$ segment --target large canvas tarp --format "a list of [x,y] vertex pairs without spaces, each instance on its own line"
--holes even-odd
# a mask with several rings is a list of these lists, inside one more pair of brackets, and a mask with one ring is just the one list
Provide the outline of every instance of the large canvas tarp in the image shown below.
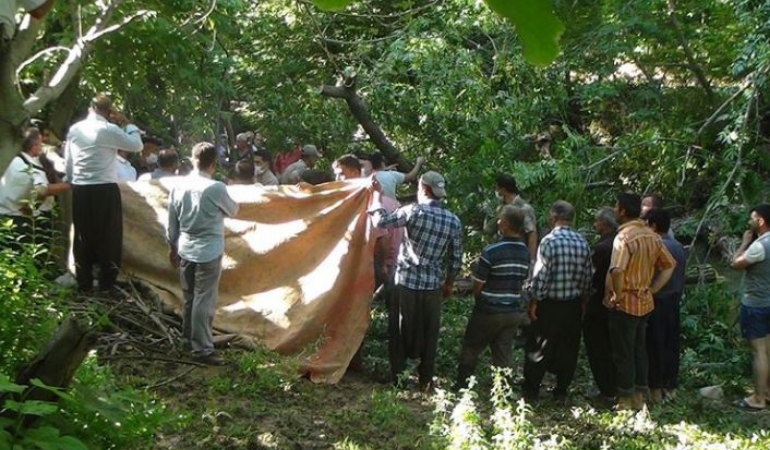
[[[295,187],[229,186],[228,191],[241,207],[237,217],[225,221],[225,252],[214,327],[244,337],[247,342],[260,343],[283,354],[303,354],[303,370],[316,382],[336,383],[344,374],[347,365],[363,339],[368,324],[373,285],[373,246],[366,211],[370,196],[363,179],[300,189]],[[123,271],[152,285],[166,304],[180,311],[182,295],[177,272],[170,266],[164,232],[167,219],[167,198],[170,190],[185,179],[176,177],[150,182],[121,184],[124,224]]]

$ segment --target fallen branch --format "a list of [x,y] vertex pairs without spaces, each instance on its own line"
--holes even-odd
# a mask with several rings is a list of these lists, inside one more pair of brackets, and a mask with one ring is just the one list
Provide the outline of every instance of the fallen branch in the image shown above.
[[198,367],[193,366],[186,370],[181,373],[161,382],[155,384],[146,388],[148,390],[155,389],[162,386],[169,384],[189,374]]

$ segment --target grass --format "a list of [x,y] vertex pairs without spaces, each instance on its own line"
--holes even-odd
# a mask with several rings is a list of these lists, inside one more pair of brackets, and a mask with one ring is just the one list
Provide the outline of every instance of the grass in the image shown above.
[[[700,352],[729,363],[724,366],[683,369],[682,387],[672,401],[652,407],[649,412],[616,414],[589,399],[594,387],[583,355],[568,405],[559,405],[546,398],[532,409],[518,401],[518,390],[504,384],[503,378],[490,371],[486,355],[479,364],[478,381],[471,390],[457,394],[441,391],[431,395],[391,387],[381,374],[388,373],[385,314],[382,305],[375,306],[365,348],[366,374],[349,374],[338,385],[318,385],[296,377],[296,361],[265,350],[249,351],[232,350],[224,352],[229,366],[199,369],[156,390],[156,394],[175,418],[164,425],[151,449],[335,449],[352,450],[375,449],[529,449],[770,449],[770,413],[745,413],[730,406],[729,400],[711,401],[698,397],[697,388],[710,381],[725,385],[727,393],[735,398],[750,387],[747,372],[748,350],[730,336],[736,332],[731,326],[715,327],[715,338],[684,339],[704,347],[686,348],[685,364],[692,366],[706,361],[697,358]],[[437,367],[440,386],[450,387],[454,379],[457,358],[471,303],[470,299],[454,299],[445,305]],[[185,370],[174,365],[145,361],[113,364],[113,370],[125,383],[150,385]],[[718,296],[712,292],[689,305],[683,315],[699,314],[698,324],[688,324],[690,333],[711,333],[710,316],[698,313],[700,301],[714,302]],[[521,350],[516,351],[519,367],[513,378],[521,380]]]

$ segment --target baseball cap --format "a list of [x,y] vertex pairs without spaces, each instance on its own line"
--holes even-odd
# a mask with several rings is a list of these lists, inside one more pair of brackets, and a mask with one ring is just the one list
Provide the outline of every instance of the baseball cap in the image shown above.
[[318,150],[316,146],[311,144],[307,144],[309,145],[305,145],[301,148],[301,152],[302,156],[313,156],[317,158],[322,158],[323,156]]
[[441,198],[446,197],[446,192],[445,188],[446,184],[443,176],[437,172],[433,171],[428,171],[423,174],[420,178],[420,182],[430,187],[433,193],[436,197]]

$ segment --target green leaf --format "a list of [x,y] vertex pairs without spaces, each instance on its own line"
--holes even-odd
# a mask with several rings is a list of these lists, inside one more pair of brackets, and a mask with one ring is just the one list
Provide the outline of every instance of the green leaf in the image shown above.
[[44,426],[37,428],[26,430],[24,438],[25,444],[30,443],[43,450],[88,450],[84,443],[74,437],[68,436],[61,436],[58,429],[48,426]]
[[30,383],[34,386],[52,393],[58,397],[64,400],[72,401],[73,397],[67,393],[63,391],[63,389],[51,386],[46,385],[40,379],[34,378]]
[[26,387],[11,382],[9,377],[4,374],[0,374],[0,393],[22,393]]
[[336,11],[344,9],[348,5],[354,1],[352,0],[312,0],[315,5],[319,8],[323,10],[330,11]]
[[565,27],[555,14],[549,0],[484,0],[492,10],[511,21],[515,26],[523,47],[524,56],[527,61],[536,65],[546,65],[552,62],[558,54],[559,48],[558,40]]
[[18,402],[11,400],[6,400],[4,407],[7,409],[17,412],[21,414],[43,416],[52,414],[59,410],[56,404],[48,402],[32,400],[23,402]]

